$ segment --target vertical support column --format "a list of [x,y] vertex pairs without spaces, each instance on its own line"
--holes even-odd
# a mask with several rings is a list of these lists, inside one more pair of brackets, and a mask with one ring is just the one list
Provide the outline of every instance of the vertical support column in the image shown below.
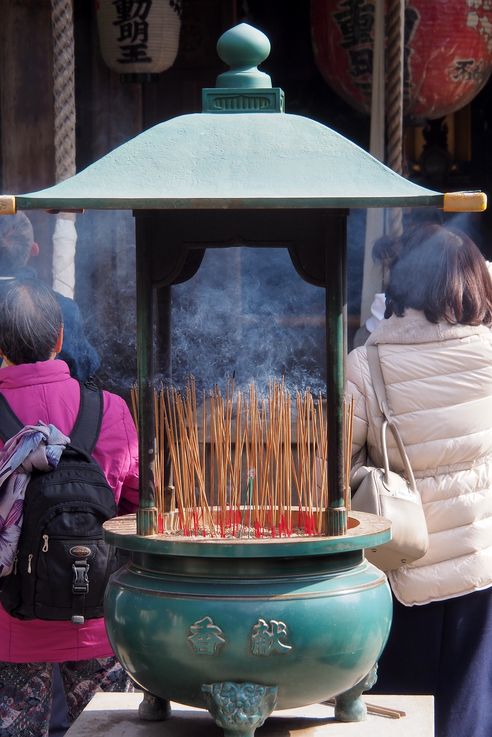
[[[171,286],[166,283],[157,285],[156,292],[157,343],[156,370],[157,374],[166,382],[170,382],[172,378],[171,343],[172,316],[171,307]],[[163,482],[166,494],[165,501],[170,502],[170,483],[172,485],[170,459],[166,443],[166,451],[164,461],[164,467],[162,471],[164,475]]]
[[140,495],[137,517],[137,534],[144,536],[156,534],[158,529],[157,509],[155,503],[155,472],[156,450],[153,390],[154,354],[153,328],[154,324],[154,290],[152,284],[151,261],[151,249],[146,237],[145,220],[136,214],[136,277],[137,299],[137,367],[138,389]]
[[347,529],[347,512],[344,499],[344,458],[343,421],[345,382],[345,360],[347,344],[346,329],[347,316],[346,293],[346,216],[338,215],[327,220],[325,231],[326,318],[327,421],[328,435],[328,492],[327,531],[329,535],[344,535]]
[[171,343],[170,339],[171,331],[171,287],[167,284],[158,284],[156,290],[156,300],[157,338],[156,373],[166,380],[170,380],[172,376],[171,353]]

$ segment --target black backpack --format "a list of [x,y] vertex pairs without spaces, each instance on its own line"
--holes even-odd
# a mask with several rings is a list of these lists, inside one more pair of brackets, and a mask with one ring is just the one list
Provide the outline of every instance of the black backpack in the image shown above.
[[[117,515],[117,509],[113,493],[99,465],[90,457],[98,437],[102,419],[103,400],[101,391],[81,385],[80,408],[71,436],[71,442],[63,452],[57,467],[49,472],[34,471],[26,488],[23,512],[23,520],[17,555],[12,573],[3,579],[0,600],[7,612],[20,619],[67,620],[80,624],[87,619],[103,616],[103,600],[108,577],[119,567],[115,551],[103,541],[102,523]],[[0,393],[0,435],[5,440],[16,434],[23,426],[12,411],[4,397]]]

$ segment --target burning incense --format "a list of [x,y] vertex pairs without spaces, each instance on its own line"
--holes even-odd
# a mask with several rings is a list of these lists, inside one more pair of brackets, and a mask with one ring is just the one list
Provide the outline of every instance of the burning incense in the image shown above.
[[[186,535],[220,537],[287,537],[293,535],[320,535],[324,533],[324,515],[328,502],[328,437],[324,401],[321,393],[315,398],[310,391],[297,392],[293,398],[283,382],[271,382],[266,397],[259,397],[255,385],[251,384],[247,393],[235,390],[233,381],[229,383],[224,394],[216,386],[197,403],[195,382],[191,378],[184,391],[171,388],[156,390],[154,398],[156,451],[156,503],[160,521],[170,508],[169,489],[164,486],[164,469],[167,458],[171,466],[172,489],[176,507],[172,528]],[[346,400],[344,407],[344,492],[346,507],[350,502],[349,483],[353,420],[353,400]],[[131,393],[132,411],[137,420],[137,391],[134,386]]]

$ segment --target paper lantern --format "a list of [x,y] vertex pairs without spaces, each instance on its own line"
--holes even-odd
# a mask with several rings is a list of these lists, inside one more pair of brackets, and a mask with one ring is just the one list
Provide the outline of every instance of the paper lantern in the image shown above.
[[97,0],[96,5],[97,24],[102,55],[107,67],[123,75],[151,75],[160,73],[172,66],[177,56],[181,23],[181,0],[140,0],[136,3],[125,0]]
[[[447,115],[463,107],[470,102],[486,83],[492,70],[492,3],[488,0],[407,0],[405,12],[405,33],[404,76],[405,115],[413,120],[432,119]],[[341,97],[358,110],[365,112],[370,111],[373,34],[375,7],[374,0],[311,0],[311,28],[315,60],[320,71],[327,82]]]

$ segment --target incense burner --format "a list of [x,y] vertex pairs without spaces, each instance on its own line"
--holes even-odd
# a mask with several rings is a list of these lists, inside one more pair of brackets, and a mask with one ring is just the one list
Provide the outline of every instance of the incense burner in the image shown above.
[[283,709],[311,704],[354,691],[344,703],[342,718],[350,719],[360,706],[359,696],[373,676],[375,666],[389,634],[392,609],[391,596],[385,575],[365,560],[362,549],[389,541],[389,522],[369,515],[352,512],[346,536],[231,540],[183,537],[175,535],[136,536],[134,516],[114,519],[105,524],[105,540],[130,554],[130,562],[112,577],[106,594],[107,628],[110,641],[124,667],[141,687],[157,698],[209,709],[226,733],[252,734],[274,708]]

